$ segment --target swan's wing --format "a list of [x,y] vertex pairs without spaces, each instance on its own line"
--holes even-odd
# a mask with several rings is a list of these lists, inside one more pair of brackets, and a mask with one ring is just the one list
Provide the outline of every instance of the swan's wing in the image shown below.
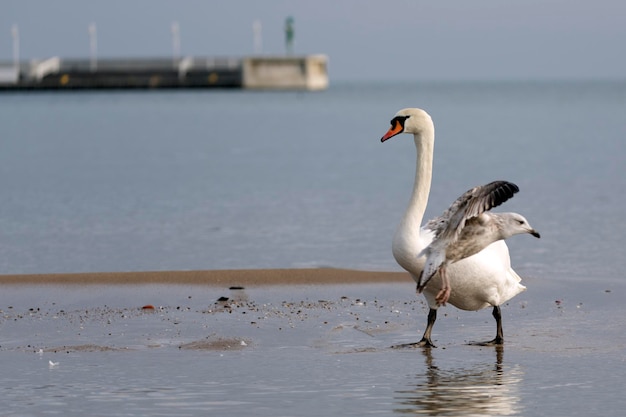
[[495,181],[484,185],[475,187],[469,190],[462,195],[439,217],[428,222],[427,227],[434,231],[435,235],[434,240],[443,240],[451,243],[455,241],[464,227],[467,220],[478,216],[484,212],[500,205],[514,196],[519,190],[518,186],[508,181]]

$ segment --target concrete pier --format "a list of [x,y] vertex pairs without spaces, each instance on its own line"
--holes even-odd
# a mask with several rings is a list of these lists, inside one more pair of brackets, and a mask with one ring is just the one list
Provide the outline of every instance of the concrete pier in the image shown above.
[[14,62],[0,62],[0,91],[33,90],[133,89],[184,88],[220,88],[322,90],[328,88],[327,56],[322,55],[308,56],[257,56],[237,58],[187,57],[176,59],[157,58],[153,59],[62,59],[58,57],[19,63],[17,67]]
[[328,87],[327,58],[321,54],[302,57],[252,57],[243,59],[243,88],[264,89],[291,89],[314,90],[323,90]]

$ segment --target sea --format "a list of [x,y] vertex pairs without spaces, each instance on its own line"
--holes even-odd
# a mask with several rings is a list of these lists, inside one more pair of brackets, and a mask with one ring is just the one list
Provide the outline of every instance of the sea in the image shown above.
[[0,94],[0,274],[34,274],[91,272],[277,268],[345,268],[379,271],[399,271],[391,253],[391,240],[413,188],[416,156],[411,135],[401,135],[380,143],[397,110],[420,106],[432,115],[436,128],[433,180],[426,218],[437,216],[468,188],[495,180],[516,182],[521,191],[496,210],[521,212],[542,236],[519,235],[508,239],[512,263],[528,289],[502,306],[505,344],[499,347],[470,345],[471,341],[492,339],[496,331],[490,308],[473,313],[441,306],[433,333],[436,349],[391,347],[420,340],[429,310],[411,283],[303,285],[232,288],[196,285],[5,285],[0,288],[0,416],[8,416],[305,416],[578,416],[623,414],[626,352],[625,294],[626,246],[626,81],[581,81],[417,82],[337,82],[322,92],[216,90],[29,92]]
[[626,227],[621,220],[626,202],[626,81],[503,81],[499,82],[338,82],[323,92],[216,90],[4,93],[0,97],[0,274],[72,273],[80,272],[332,267],[371,270],[399,270],[391,254],[390,241],[406,206],[414,180],[415,151],[410,134],[379,142],[395,112],[404,107],[421,107],[432,115],[436,128],[433,181],[426,218],[437,216],[468,188],[499,179],[515,182],[522,191],[495,211],[518,211],[543,235],[540,241],[526,235],[509,238],[513,266],[521,275],[569,280],[620,279],[625,268]]

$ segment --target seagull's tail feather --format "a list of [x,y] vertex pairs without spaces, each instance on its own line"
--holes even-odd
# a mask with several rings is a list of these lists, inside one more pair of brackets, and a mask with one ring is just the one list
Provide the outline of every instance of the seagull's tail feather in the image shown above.
[[418,280],[417,290],[418,294],[422,292],[428,283],[439,270],[439,269],[445,260],[445,252],[439,251],[432,252],[428,247],[421,252],[427,252],[427,258],[426,263],[422,271]]

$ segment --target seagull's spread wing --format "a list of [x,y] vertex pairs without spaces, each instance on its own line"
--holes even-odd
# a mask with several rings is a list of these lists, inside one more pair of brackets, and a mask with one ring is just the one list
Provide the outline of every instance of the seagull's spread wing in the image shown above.
[[484,212],[500,205],[512,197],[520,190],[517,185],[506,181],[495,181],[484,185],[475,187],[462,194],[440,217],[430,220],[425,227],[434,232],[434,237],[432,241],[417,257],[427,256],[426,264],[418,281],[418,291],[420,291],[438,270],[441,265],[446,259],[446,251],[448,246],[456,242],[467,221],[478,216]]
[[495,181],[484,185],[475,187],[469,190],[462,195],[439,217],[430,221],[426,226],[435,232],[435,236],[433,240],[444,240],[452,243],[457,239],[467,220],[476,217],[485,212],[504,203],[520,190],[518,186],[508,181]]

